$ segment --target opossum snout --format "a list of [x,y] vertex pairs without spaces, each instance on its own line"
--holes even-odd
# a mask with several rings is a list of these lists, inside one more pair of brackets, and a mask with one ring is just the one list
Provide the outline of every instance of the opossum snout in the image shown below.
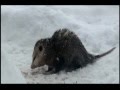
[[37,68],[36,67],[33,63],[31,66],[31,69]]
[[36,56],[36,58],[33,58],[33,61],[31,65],[31,69],[32,69],[43,66],[45,65],[45,61],[44,57]]
[[33,69],[37,67],[36,65],[32,63],[31,65],[31,69]]

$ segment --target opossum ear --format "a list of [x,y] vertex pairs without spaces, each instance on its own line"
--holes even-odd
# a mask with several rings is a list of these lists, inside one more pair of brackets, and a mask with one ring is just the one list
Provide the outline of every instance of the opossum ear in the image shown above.
[[43,49],[43,47],[41,46],[39,46],[39,51],[42,51]]

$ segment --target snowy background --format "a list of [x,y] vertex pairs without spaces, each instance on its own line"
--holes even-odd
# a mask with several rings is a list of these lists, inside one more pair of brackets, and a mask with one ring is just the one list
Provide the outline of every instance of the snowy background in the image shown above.
[[[50,5],[42,6],[44,5],[38,6],[12,6],[8,5],[10,6],[1,6],[1,45],[2,51],[1,49],[2,56],[1,75],[2,83],[36,83],[72,83],[85,83],[89,84],[94,83],[119,83],[119,6],[96,6],[98,5],[92,6],[76,6],[54,6]],[[54,32],[58,29],[60,29],[61,28],[68,28],[76,33],[83,43],[88,51],[94,54],[99,54],[105,52],[110,49],[114,47],[116,47],[116,48],[113,52],[97,61],[97,62],[84,68],[76,70],[76,71],[66,73],[62,71],[59,73],[61,74],[44,75],[40,72],[43,72],[41,71],[47,68],[46,66],[38,68],[31,70],[30,66],[32,61],[32,56],[34,45],[38,39],[49,37],[51,37]],[[10,79],[14,76],[14,80]],[[21,78],[21,80],[19,79],[17,78]]]

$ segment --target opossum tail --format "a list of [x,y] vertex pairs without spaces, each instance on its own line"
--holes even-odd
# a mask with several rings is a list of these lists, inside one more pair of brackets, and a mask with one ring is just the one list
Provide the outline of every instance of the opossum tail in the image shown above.
[[112,52],[116,47],[113,48],[106,52],[102,54],[98,55],[95,56],[94,59],[97,59],[102,57]]

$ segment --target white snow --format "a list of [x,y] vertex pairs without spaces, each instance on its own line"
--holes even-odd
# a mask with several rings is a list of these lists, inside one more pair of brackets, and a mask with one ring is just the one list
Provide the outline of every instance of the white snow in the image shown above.
[[[7,75],[1,77],[3,83],[6,78],[12,77],[12,73],[15,73],[10,71],[9,71],[9,67],[13,68],[12,69],[12,71],[16,71],[17,70],[13,70],[18,67],[22,74],[25,78],[27,83],[119,83],[119,6],[96,6],[98,5],[92,6],[83,5],[70,6],[72,5],[66,6],[55,6],[51,5],[31,6],[33,5],[25,6],[7,6],[3,5],[2,7],[1,5],[1,41],[2,45],[1,47],[3,51],[1,52],[2,54],[2,64],[4,68],[2,68],[2,75]],[[66,73],[62,71],[61,70],[60,74],[45,75],[41,74],[42,70],[46,69],[48,67],[42,67],[31,70],[30,67],[32,60],[32,56],[34,45],[38,39],[50,37],[56,30],[62,28],[68,28],[75,32],[81,40],[85,46],[88,51],[94,54],[99,54],[104,52],[114,47],[116,47],[116,48],[113,52],[97,61],[97,62],[84,68],[76,70],[76,71]],[[12,67],[13,66],[12,62],[14,62],[15,63],[17,67]],[[10,66],[8,67],[6,67],[7,62],[12,64],[7,64]],[[11,84],[12,82],[12,78],[7,82],[8,84],[11,79]],[[21,77],[20,72],[18,76],[19,77]],[[15,80],[17,78],[17,74],[16,76]],[[11,72],[11,74],[8,73]],[[22,83],[21,80],[20,83]]]
[[1,62],[1,83],[4,84],[8,84],[6,83],[10,84],[8,83],[14,84],[19,83],[17,84],[22,83],[26,83],[26,81],[19,69],[18,69],[12,60],[11,61],[7,60],[10,59],[7,57],[9,57],[2,48]]

